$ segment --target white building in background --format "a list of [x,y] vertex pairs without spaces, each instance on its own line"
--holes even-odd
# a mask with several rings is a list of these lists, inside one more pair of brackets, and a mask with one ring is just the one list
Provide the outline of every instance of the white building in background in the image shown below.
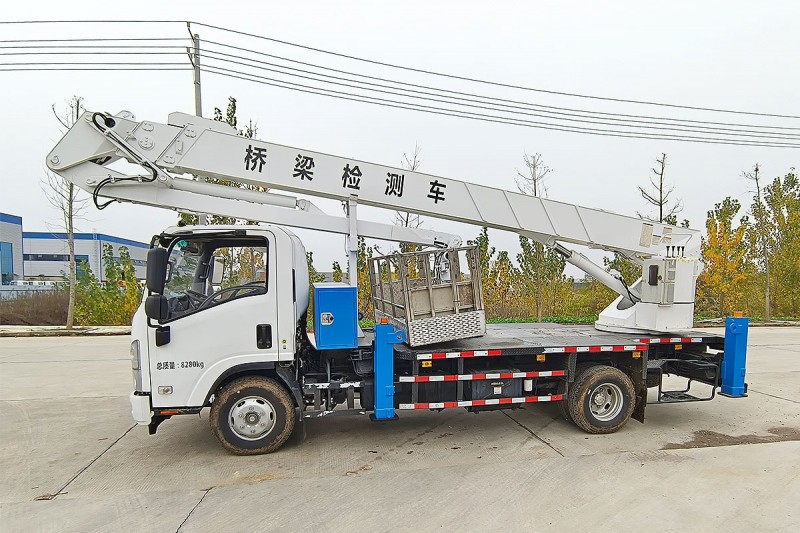
[[[62,279],[69,267],[69,252],[66,233],[38,232],[23,232],[23,250],[25,278]],[[98,279],[105,282],[105,269],[103,250],[105,245],[111,245],[113,258],[119,262],[121,247],[127,247],[138,279],[145,279],[147,252],[151,246],[140,242],[98,233],[74,233],[76,262],[86,262],[91,270]]]
[[[2,267],[2,285],[22,285],[24,281],[62,280],[69,269],[69,252],[66,233],[50,232],[23,232],[21,217],[0,213],[0,267]],[[146,261],[149,244],[99,233],[75,233],[75,255],[78,262],[85,261],[98,280],[105,281],[105,267],[103,255],[104,245],[111,245],[113,258],[119,262],[120,248],[127,247],[138,279],[145,279]]]

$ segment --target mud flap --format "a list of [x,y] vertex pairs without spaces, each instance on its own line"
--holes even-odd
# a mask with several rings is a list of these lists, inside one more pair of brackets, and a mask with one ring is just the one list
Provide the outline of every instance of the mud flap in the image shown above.
[[296,409],[297,417],[297,421],[294,429],[291,435],[287,441],[293,444],[301,444],[306,441],[307,436],[306,425],[305,420],[302,415],[302,411],[301,407]]
[[646,382],[647,366],[647,357],[648,351],[637,352],[641,354],[638,358],[634,358],[632,352],[630,359],[621,358],[620,363],[620,369],[624,371],[633,382],[636,397],[634,409],[631,417],[641,423],[644,423],[648,391]]
[[[636,403],[632,414],[632,418],[640,422],[640,423],[644,423],[645,417],[645,410],[647,403],[647,390],[645,387],[644,390],[640,392],[637,392]],[[636,383],[634,387],[638,387]]]

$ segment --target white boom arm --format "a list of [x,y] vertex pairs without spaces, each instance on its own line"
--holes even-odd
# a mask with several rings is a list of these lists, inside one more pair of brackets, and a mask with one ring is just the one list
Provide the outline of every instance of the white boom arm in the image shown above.
[[[227,124],[180,113],[171,113],[167,124],[135,121],[126,111],[114,117],[88,112],[82,116],[47,157],[47,167],[96,196],[180,210],[211,213],[348,234],[353,251],[355,235],[428,244],[454,244],[453,235],[358,221],[353,217],[356,203],[511,231],[554,247],[572,263],[621,294],[613,306],[622,315],[597,325],[616,329],[665,330],[691,327],[700,238],[696,231],[456,180],[240,137]],[[679,287],[645,290],[656,302],[644,301],[641,286],[630,287],[583,256],[560,246],[560,241],[613,251],[643,261],[647,269],[655,256],[670,256],[670,261],[692,262],[690,279]],[[199,182],[179,175],[192,175],[223,179],[273,189],[333,199],[348,203],[349,219],[331,217],[295,198]],[[120,158],[144,167],[149,175],[125,175],[106,166]],[[679,316],[653,307],[637,321],[635,309],[655,302],[656,307],[682,308]],[[668,278],[665,263],[659,278],[666,283],[675,283],[675,267]],[[648,284],[657,286],[655,277]],[[281,207],[265,210],[265,206]]]

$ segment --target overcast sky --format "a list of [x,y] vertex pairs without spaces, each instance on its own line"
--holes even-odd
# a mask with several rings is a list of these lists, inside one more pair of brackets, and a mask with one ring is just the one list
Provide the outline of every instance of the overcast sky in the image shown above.
[[[800,71],[798,67],[800,4],[793,2],[618,2],[610,3],[587,2],[253,2],[246,8],[232,2],[71,2],[5,2],[1,20],[58,19],[190,19],[361,57],[423,69],[529,87],[620,98],[800,116]],[[751,185],[739,175],[759,162],[768,180],[800,164],[800,150],[599,137],[459,119],[314,96],[203,73],[203,115],[211,117],[214,106],[224,108],[229,94],[239,99],[239,121],[255,120],[262,140],[379,163],[399,165],[403,154],[421,146],[422,172],[515,190],[516,171],[523,168],[522,152],[539,153],[553,170],[546,182],[550,198],[631,215],[649,210],[636,188],[647,183],[649,170],[663,151],[668,154],[667,178],[685,205],[679,218],[688,218],[695,228],[704,228],[706,210],[730,194],[749,208]],[[192,72],[0,72],[4,114],[0,159],[0,211],[22,216],[25,230],[44,231],[58,223],[58,213],[49,206],[40,188],[45,156],[61,136],[50,105],[62,108],[71,96],[81,95],[89,109],[116,112],[126,108],[139,119],[166,122],[169,111],[194,112]],[[470,85],[358,63],[200,28],[201,39],[214,39],[365,73],[544,104],[604,111],[800,127],[800,120],[763,119],[621,104]],[[91,207],[78,230],[95,231],[143,241],[177,220],[173,212],[136,206],[114,205],[101,212]],[[181,24],[158,25],[0,26],[3,39],[136,36],[186,36]],[[323,234],[298,232],[317,259],[317,268],[327,270],[334,259],[344,261],[344,247]],[[479,228],[425,218],[424,226],[473,238]],[[493,245],[516,252],[516,235],[493,232]],[[390,223],[392,212],[364,209],[363,216]],[[339,212],[336,202],[317,201],[329,213]]]

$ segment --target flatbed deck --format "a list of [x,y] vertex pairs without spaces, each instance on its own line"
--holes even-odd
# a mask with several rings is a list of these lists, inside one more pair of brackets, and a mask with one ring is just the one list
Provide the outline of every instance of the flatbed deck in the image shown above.
[[456,357],[468,357],[472,354],[477,355],[528,355],[544,353],[619,351],[646,350],[649,344],[687,344],[692,343],[721,344],[725,341],[723,336],[688,330],[688,331],[647,335],[640,333],[615,333],[600,331],[589,325],[566,325],[551,323],[509,323],[487,325],[486,336],[458,340],[412,348],[406,344],[395,345],[395,355],[400,359],[411,360],[434,359]]

